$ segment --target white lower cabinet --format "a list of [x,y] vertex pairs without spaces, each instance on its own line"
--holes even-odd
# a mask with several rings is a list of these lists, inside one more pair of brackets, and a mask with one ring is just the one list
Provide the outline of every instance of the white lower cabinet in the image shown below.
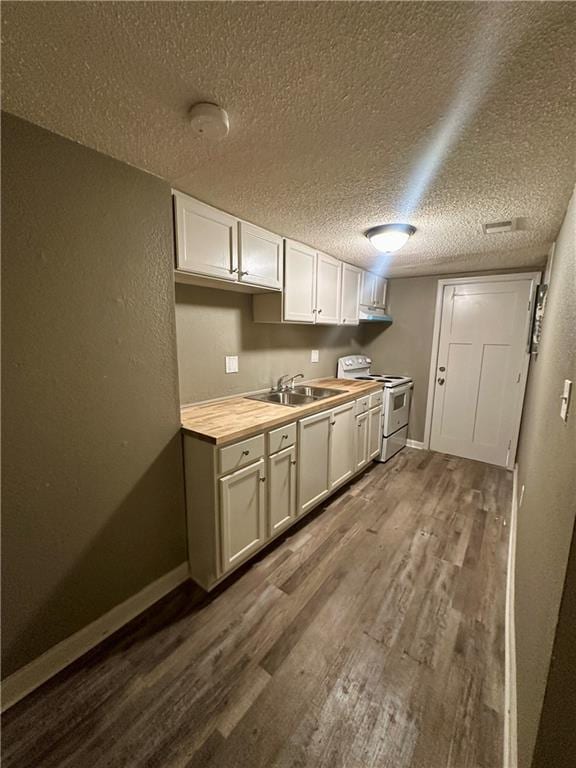
[[298,483],[299,489],[298,512],[302,514],[318,504],[328,493],[330,488],[329,476],[330,434],[331,411],[326,411],[300,420],[298,424]]
[[189,566],[190,577],[209,591],[232,571],[334,491],[366,466],[379,451],[382,428],[381,407],[366,408],[369,398],[364,397],[238,441],[220,447],[188,434],[184,434],[184,447]]
[[227,571],[256,551],[265,543],[267,537],[266,524],[266,498],[265,485],[266,479],[264,458],[255,463],[219,479],[221,539],[222,543],[222,571]]
[[354,402],[351,402],[337,408],[331,413],[330,427],[329,478],[329,489],[334,489],[354,474],[355,469],[354,434],[355,413]]
[[366,412],[356,416],[356,437],[355,444],[356,448],[355,457],[355,469],[358,470],[362,469],[368,462],[369,416],[369,412]]
[[294,445],[271,455],[268,459],[268,535],[274,536],[293,522],[296,518],[296,449]]
[[383,434],[383,416],[382,405],[369,410],[368,446],[368,459],[371,460],[378,456],[380,452]]

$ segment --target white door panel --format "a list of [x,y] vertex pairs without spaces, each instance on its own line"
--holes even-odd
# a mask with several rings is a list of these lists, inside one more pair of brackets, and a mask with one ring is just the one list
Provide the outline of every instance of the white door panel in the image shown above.
[[316,277],[316,252],[309,248],[293,241],[286,241],[284,272],[284,321],[315,323]]
[[239,279],[244,282],[265,287],[282,289],[283,248],[283,241],[281,237],[246,222],[239,222]]
[[328,411],[301,419],[298,424],[298,485],[299,491],[298,514],[305,512],[318,504],[329,492],[330,430],[331,412]]
[[506,465],[515,430],[518,411],[518,399],[523,397],[524,383],[522,372],[526,364],[526,343],[530,319],[529,307],[532,283],[531,279],[463,283],[444,287],[432,417],[431,449],[499,465]]
[[337,408],[332,412],[330,426],[330,473],[329,477],[331,490],[353,475],[355,464],[354,443],[355,409],[353,401]]
[[340,288],[341,284],[341,273],[340,262],[332,257],[318,252],[317,257],[316,290],[316,322],[319,324],[338,324],[339,320]]

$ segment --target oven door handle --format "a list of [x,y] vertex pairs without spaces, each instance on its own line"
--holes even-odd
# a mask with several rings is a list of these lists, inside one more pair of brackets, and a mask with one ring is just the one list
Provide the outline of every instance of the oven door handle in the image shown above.
[[411,390],[413,385],[411,384],[407,384],[392,388],[385,388],[384,392],[388,392],[392,395],[396,396],[394,395],[402,394]]

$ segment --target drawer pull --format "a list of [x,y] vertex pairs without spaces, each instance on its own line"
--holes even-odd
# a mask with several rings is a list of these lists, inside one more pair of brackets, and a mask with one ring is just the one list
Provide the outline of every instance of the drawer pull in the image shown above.
[[249,450],[244,450],[243,452],[242,450],[242,455],[244,456],[248,456],[250,452]]

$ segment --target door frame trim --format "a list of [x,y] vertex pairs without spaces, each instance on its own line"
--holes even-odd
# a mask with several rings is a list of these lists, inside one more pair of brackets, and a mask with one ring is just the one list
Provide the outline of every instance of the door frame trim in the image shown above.
[[[429,451],[430,447],[436,371],[438,358],[444,290],[445,286],[475,283],[515,281],[521,279],[531,279],[538,285],[542,275],[541,271],[510,273],[439,279],[437,283],[437,288],[431,357],[430,362],[423,447]],[[515,462],[515,457],[519,433],[521,412],[519,407],[517,425],[513,437],[507,465],[507,469],[513,469]],[[527,353],[522,372],[522,404],[524,398],[527,375],[531,355]]]

